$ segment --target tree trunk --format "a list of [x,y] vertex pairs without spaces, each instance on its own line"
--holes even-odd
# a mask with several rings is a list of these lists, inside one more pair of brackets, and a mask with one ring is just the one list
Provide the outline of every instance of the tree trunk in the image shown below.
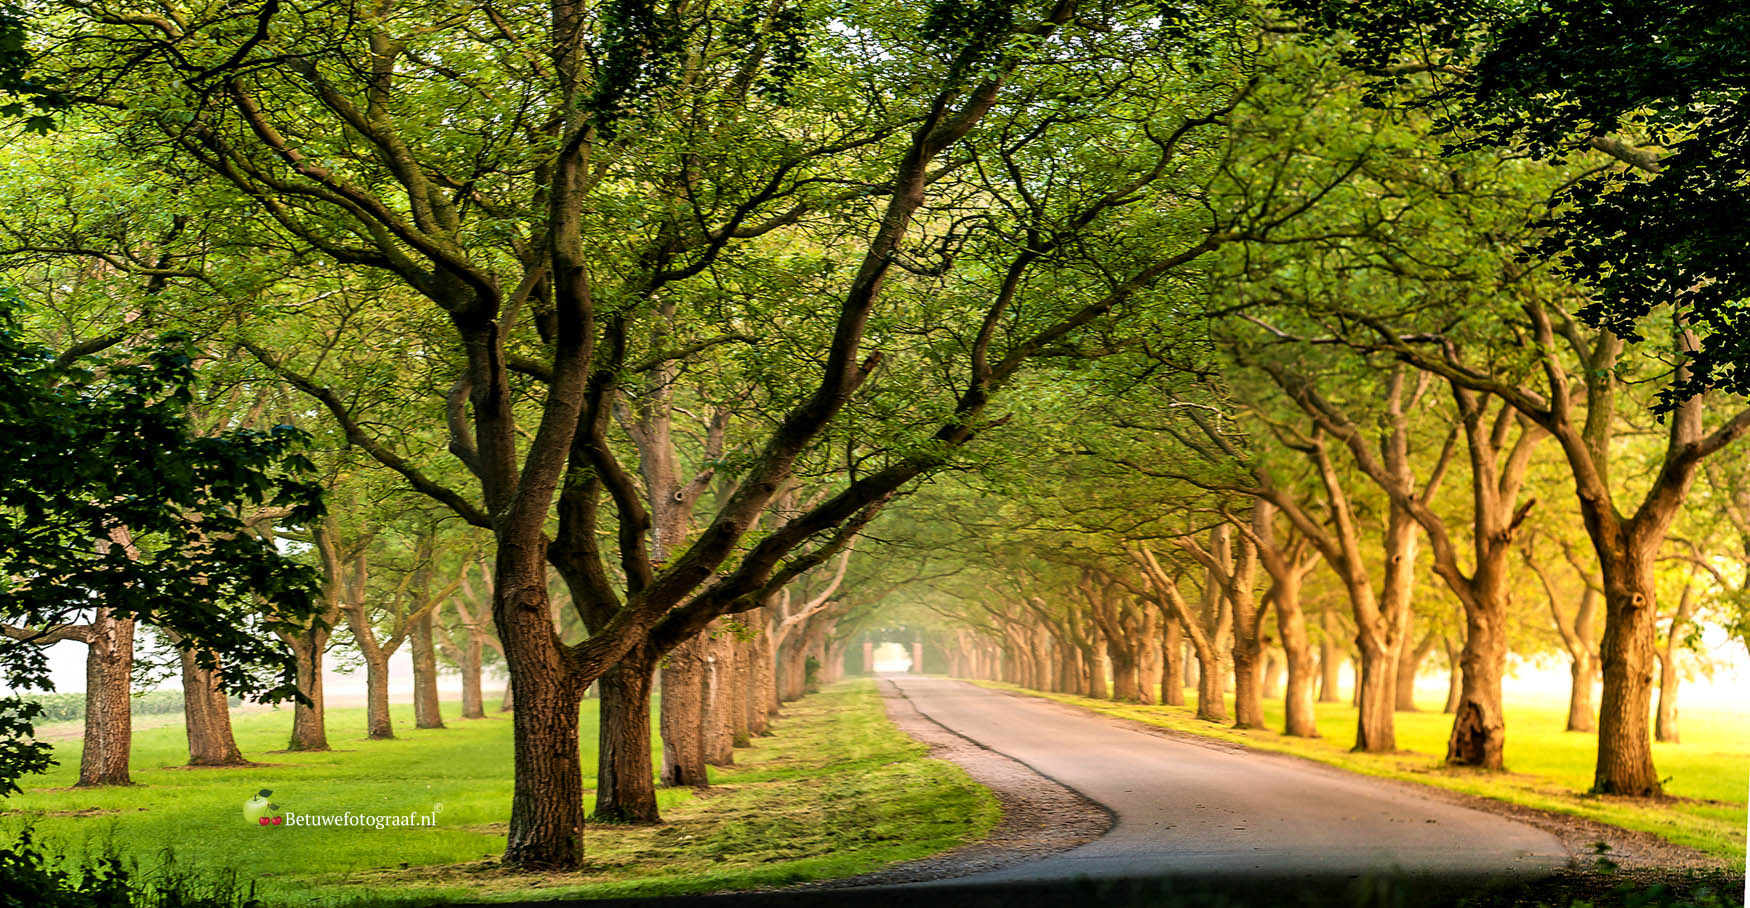
[[1618,536],[1596,541],[1605,580],[1606,620],[1601,645],[1603,684],[1599,712],[1598,749],[1594,789],[1598,793],[1643,797],[1660,795],[1662,789],[1652,758],[1649,722],[1651,710],[1656,621],[1653,569],[1656,546],[1636,545]]
[[288,751],[329,751],[330,747],[326,737],[324,696],[322,683],[323,661],[329,632],[321,626],[312,626],[287,637],[295,658],[298,690],[304,695],[294,706],[293,724]]
[[1320,737],[1314,704],[1315,664],[1303,619],[1296,633],[1283,626],[1284,653],[1286,665],[1286,681],[1284,694],[1285,712],[1284,734],[1298,737]]
[[1394,717],[1396,653],[1364,642],[1361,645],[1361,658],[1356,694],[1359,711],[1355,752],[1388,753],[1396,750]]
[[514,686],[507,677],[506,685],[502,693],[499,712],[513,712],[515,707]]
[[1090,681],[1089,696],[1096,699],[1110,699],[1111,691],[1109,683],[1110,671],[1110,662],[1105,641],[1098,637],[1090,644],[1089,663],[1089,677]]
[[1597,679],[1597,667],[1592,653],[1585,653],[1572,659],[1570,666],[1571,683],[1566,730],[1589,733],[1596,731],[1595,711],[1593,703],[1593,686]]
[[1655,728],[1655,740],[1664,743],[1680,743],[1677,705],[1680,676],[1674,649],[1668,646],[1659,652],[1659,693],[1657,701]]
[[1149,602],[1142,605],[1141,625],[1138,637],[1138,661],[1137,668],[1139,701],[1145,704],[1158,703],[1157,695],[1160,690],[1159,680],[1163,677],[1163,663],[1159,612]]
[[662,747],[661,782],[667,786],[707,787],[708,783],[703,735],[703,697],[705,678],[704,650],[705,646],[704,634],[700,634],[671,649],[661,670],[661,699],[660,716]]
[[1138,682],[1138,663],[1136,651],[1132,642],[1107,637],[1107,645],[1113,680],[1112,697],[1116,700],[1135,703],[1141,701],[1140,688]]
[[1340,671],[1343,654],[1333,639],[1329,620],[1324,622],[1324,632],[1319,643],[1319,667],[1318,702],[1341,702],[1340,689]]
[[77,786],[130,785],[129,764],[131,745],[131,677],[134,655],[135,619],[115,618],[109,608],[100,607],[89,627],[86,667],[86,709],[81,760]]
[[1263,670],[1262,695],[1265,699],[1279,699],[1283,697],[1283,681],[1284,663],[1277,650],[1272,648],[1265,652],[1265,661]]
[[236,744],[229,715],[229,703],[226,695],[218,686],[215,671],[200,667],[195,652],[179,650],[185,710],[185,723],[189,752],[189,766],[251,766]]
[[[527,582],[520,584],[501,583],[495,593],[494,614],[506,651],[513,702],[513,801],[504,862],[513,867],[569,869],[579,866],[583,857],[583,789],[579,747],[579,712],[583,690],[562,668],[556,648],[538,646],[538,641],[552,636],[545,606],[544,584],[537,589]],[[506,597],[521,587],[525,598],[542,598],[536,609]]]
[[1443,643],[1448,659],[1448,690],[1443,710],[1444,714],[1455,714],[1460,696],[1462,685],[1462,668],[1459,654],[1461,647],[1448,638],[1443,638]]
[[1660,669],[1655,728],[1655,740],[1666,743],[1680,743],[1678,722],[1678,693],[1681,680],[1678,656],[1681,641],[1686,634],[1694,607],[1693,582],[1684,586],[1679,604],[1668,627],[1664,644],[1658,650]]
[[650,733],[650,700],[655,657],[642,642],[627,652],[620,662],[599,677],[600,709],[597,788],[594,816],[598,822],[649,824],[662,822],[657,805]]
[[730,691],[732,696],[729,703],[732,743],[734,747],[750,746],[752,737],[753,691],[753,679],[751,662],[752,652],[751,641],[731,634],[730,651],[732,658],[729,668],[731,675]]
[[367,737],[375,741],[395,738],[390,712],[388,656],[380,652],[365,653],[367,693]]
[[1161,703],[1166,705],[1185,706],[1185,664],[1183,630],[1176,618],[1169,614],[1163,617],[1163,635],[1161,641],[1163,668],[1160,681]]
[[485,718],[482,680],[483,642],[479,633],[471,627],[463,647],[462,658],[457,661],[462,678],[462,718],[467,719]]
[[[1422,664],[1433,647],[1436,635],[1433,631],[1428,631],[1414,647],[1406,645],[1401,653],[1397,670],[1396,700],[1395,707],[1397,711],[1410,712],[1419,711],[1415,703],[1415,685]],[[1404,638],[1408,641],[1408,627]]]
[[1501,687],[1507,649],[1505,633],[1505,600],[1501,599],[1486,607],[1467,608],[1467,636],[1460,658],[1462,678],[1446,760],[1450,764],[1499,770],[1503,768],[1505,730]]
[[711,765],[729,766],[734,764],[736,694],[735,643],[733,634],[728,627],[719,625],[714,639],[706,639],[704,649],[703,708],[702,723],[704,760]]
[[414,700],[416,728],[427,729],[443,728],[438,687],[438,671],[433,631],[434,613],[428,608],[413,621],[410,639],[413,668]]

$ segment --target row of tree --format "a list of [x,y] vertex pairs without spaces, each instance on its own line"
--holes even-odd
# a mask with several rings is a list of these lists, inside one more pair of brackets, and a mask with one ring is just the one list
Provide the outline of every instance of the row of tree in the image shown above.
[[[979,497],[950,512],[965,540],[1050,524],[1051,550],[1084,552],[1091,585],[1166,605],[1170,626],[1197,644],[1192,600],[1225,603],[1229,632],[1257,641],[1258,614],[1298,608],[1297,585],[1311,556],[1349,600],[1362,678],[1360,743],[1390,748],[1396,668],[1408,640],[1417,554],[1425,544],[1465,615],[1455,760],[1498,764],[1508,568],[1529,511],[1526,489],[1567,484],[1596,558],[1603,603],[1599,789],[1637,795],[1658,790],[1645,737],[1660,552],[1702,469],[1750,428],[1750,414],[1718,412],[1717,380],[1693,381],[1692,353],[1718,349],[1717,325],[1685,316],[1616,334],[1583,322],[1585,291],[1521,252],[1598,168],[1619,175],[1660,151],[1577,133],[1558,145],[1592,150],[1552,163],[1480,146],[1454,155],[1429,136],[1441,124],[1418,103],[1464,61],[1396,61],[1404,42],[1354,42],[1333,27],[1367,25],[1308,6],[935,0],[926,4],[565,0],[448,6],[279,1],[256,8],[91,0],[28,21],[27,68],[0,68],[0,86],[49,134],[10,143],[0,182],[0,264],[41,314],[38,330],[78,356],[137,343],[159,331],[185,331],[198,346],[213,419],[296,425],[316,438],[333,520],[236,517],[265,551],[305,547],[326,593],[274,626],[309,734],[327,629],[347,622],[369,673],[473,581],[439,540],[372,514],[406,492],[486,539],[488,611],[514,699],[515,783],[505,860],[509,866],[574,867],[585,813],[578,703],[593,686],[602,698],[595,814],[602,819],[655,820],[648,719],[658,668],[674,693],[672,779],[701,778],[691,728],[707,751],[745,715],[752,734],[766,666],[805,665],[894,591],[948,569],[928,558],[844,558],[928,536],[882,512],[926,479],[977,476]],[[1151,639],[1158,608],[1094,606],[1112,640]],[[1662,441],[1647,434],[1643,388],[1681,388],[1666,401]],[[1472,52],[1479,21],[1430,39]],[[1695,532],[1696,560],[1744,583]],[[215,667],[209,633],[177,644]],[[1213,670],[1235,649],[1201,631]],[[1448,500],[1467,464],[1470,507]]]

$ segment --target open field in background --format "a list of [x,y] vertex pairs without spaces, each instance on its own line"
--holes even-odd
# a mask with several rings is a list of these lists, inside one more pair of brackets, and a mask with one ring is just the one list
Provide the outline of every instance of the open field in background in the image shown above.
[[1319,740],[1282,736],[1283,702],[1267,699],[1263,703],[1269,730],[1242,730],[1195,719],[1196,690],[1186,689],[1187,706],[1147,706],[1035,691],[1004,683],[976,681],[982,685],[1081,706],[1097,712],[1262,749],[1299,755],[1356,772],[1411,781],[1572,815],[1645,832],[1743,864],[1745,858],[1747,785],[1750,781],[1750,722],[1742,715],[1712,715],[1701,710],[1683,713],[1680,744],[1654,744],[1654,758],[1670,799],[1656,802],[1584,794],[1593,782],[1596,736],[1565,731],[1566,700],[1525,700],[1507,703],[1506,773],[1442,767],[1452,717],[1437,711],[1401,712],[1395,716],[1399,753],[1384,755],[1352,753],[1357,710],[1346,703],[1317,703]]
[[[871,681],[845,683],[787,706],[774,734],[736,752],[737,767],[711,770],[716,787],[698,796],[689,790],[658,790],[667,824],[657,827],[590,826],[586,833],[587,867],[579,873],[509,876],[498,871],[512,791],[510,717],[450,721],[448,729],[414,730],[410,707],[395,707],[398,740],[365,741],[363,709],[329,710],[330,754],[280,753],[289,732],[290,711],[242,711],[235,717],[237,740],[247,756],[267,765],[235,769],[188,769],[181,723],[140,730],[134,739],[132,788],[71,789],[80,753],[77,741],[56,747],[60,768],[32,779],[23,794],[0,802],[0,836],[31,824],[39,841],[71,856],[116,850],[150,870],[170,854],[177,868],[254,880],[268,905],[391,904],[430,900],[673,894],[780,884],[854,874],[982,838],[1000,817],[995,799],[954,765],[925,758],[926,749],[891,726]],[[282,808],[306,813],[427,814],[440,804],[436,828],[261,828],[246,825],[242,802],[263,787]],[[593,781],[597,700],[587,700],[581,717],[585,782]]]

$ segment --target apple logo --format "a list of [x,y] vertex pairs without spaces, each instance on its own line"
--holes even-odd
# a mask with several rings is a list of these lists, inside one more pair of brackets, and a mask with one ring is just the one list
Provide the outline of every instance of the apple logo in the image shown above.
[[262,826],[277,826],[283,823],[280,806],[269,801],[272,791],[268,789],[261,789],[256,796],[249,799],[244,803],[243,814],[247,822]]

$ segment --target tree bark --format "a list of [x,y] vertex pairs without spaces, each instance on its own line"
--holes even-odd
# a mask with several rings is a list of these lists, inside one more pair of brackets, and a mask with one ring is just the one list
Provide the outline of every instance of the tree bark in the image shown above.
[[293,724],[288,751],[329,751],[330,747],[326,737],[325,720],[325,705],[322,680],[324,657],[329,633],[326,627],[315,624],[286,637],[295,657],[298,688],[303,697],[294,704]]
[[662,822],[657,804],[650,732],[650,701],[655,657],[645,645],[636,646],[598,679],[600,698],[597,789],[594,816],[598,822],[650,824]]
[[195,652],[179,650],[185,709],[185,726],[189,750],[189,766],[251,766],[236,744],[229,715],[228,696],[218,687],[216,672],[200,667]]
[[1665,743],[1680,743],[1678,696],[1681,680],[1678,656],[1681,640],[1687,629],[1694,606],[1692,583],[1685,585],[1678,607],[1667,629],[1664,645],[1659,648],[1659,694],[1657,703],[1655,725],[1655,740]]
[[1333,626],[1332,613],[1328,606],[1321,610],[1321,636],[1319,646],[1319,671],[1318,702],[1341,703],[1340,684],[1340,672],[1342,661],[1347,656],[1338,645],[1339,631]]
[[[1405,646],[1401,652],[1397,672],[1397,687],[1395,701],[1395,710],[1402,712],[1419,712],[1415,702],[1415,686],[1422,664],[1435,644],[1436,632],[1431,630],[1426,632],[1415,646]],[[1406,639],[1410,628],[1406,628]]]
[[1169,613],[1162,616],[1163,632],[1161,643],[1163,659],[1163,668],[1160,681],[1161,703],[1165,705],[1185,706],[1185,679],[1184,634],[1178,619]]
[[660,716],[662,747],[661,782],[667,786],[707,787],[708,783],[704,737],[705,634],[700,634],[670,650],[661,669],[661,699]]
[[445,727],[442,717],[438,684],[438,671],[433,629],[434,617],[432,609],[427,609],[413,619],[410,637],[413,673],[416,728],[433,729]]
[[[734,765],[736,696],[735,645],[734,635],[727,626],[719,623],[714,631],[715,636],[706,640],[704,648],[703,713],[701,720],[704,758],[707,763],[718,766]],[[745,716],[745,708],[740,713]]]
[[108,607],[99,607],[87,631],[86,692],[83,743],[77,786],[130,785],[129,762],[131,747],[131,675],[134,657],[135,619],[115,617]]

